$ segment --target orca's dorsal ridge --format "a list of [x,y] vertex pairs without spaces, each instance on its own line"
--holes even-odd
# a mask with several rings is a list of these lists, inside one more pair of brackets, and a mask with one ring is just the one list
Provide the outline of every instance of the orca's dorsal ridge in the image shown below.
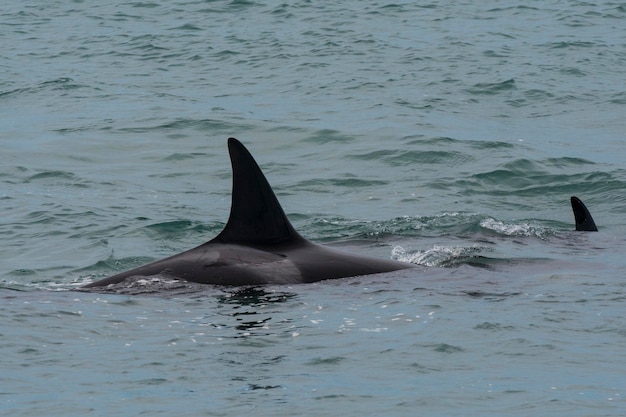
[[585,205],[579,198],[575,196],[571,196],[571,204],[575,219],[575,223],[576,231],[598,231],[597,227],[590,213]]
[[300,241],[305,241],[293,227],[287,218],[271,187],[255,160],[245,146],[238,140],[234,138],[228,138],[228,145],[233,174],[232,193],[232,199],[230,215],[224,230],[210,242],[266,245]]

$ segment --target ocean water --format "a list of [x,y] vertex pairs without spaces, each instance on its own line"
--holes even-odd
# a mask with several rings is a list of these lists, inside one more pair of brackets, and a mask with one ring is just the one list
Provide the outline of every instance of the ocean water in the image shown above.
[[[622,416],[626,413],[625,307],[626,297],[626,118],[626,4],[618,2],[372,2],[169,1],[121,2],[8,0],[0,5],[0,236],[0,410],[10,416],[138,415],[225,416],[253,415]],[[126,288],[101,293],[76,291],[80,285],[198,245],[219,233],[229,214],[231,174],[225,139],[237,136],[255,156],[296,229],[308,239],[377,257],[397,259],[421,265],[418,269],[302,285],[247,288],[219,288],[164,280],[140,281]],[[569,197],[577,194],[590,208],[600,232],[575,233]]]

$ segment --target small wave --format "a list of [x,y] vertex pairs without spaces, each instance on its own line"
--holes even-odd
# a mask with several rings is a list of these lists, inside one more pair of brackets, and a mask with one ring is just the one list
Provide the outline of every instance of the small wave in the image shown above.
[[458,246],[451,246],[435,245],[431,248],[422,251],[408,252],[400,246],[394,247],[392,251],[392,258],[404,262],[408,262],[414,264],[432,267],[442,267],[456,265],[477,256],[484,248],[476,245],[468,247]]
[[153,276],[151,277],[131,277],[119,283],[109,285],[105,287],[87,288],[74,288],[78,291],[130,295],[145,295],[166,293],[170,296],[196,293],[206,289],[206,285],[185,281],[163,276]]
[[59,171],[45,171],[34,174],[27,178],[25,182],[31,182],[41,180],[53,179],[57,180],[70,181],[77,182],[77,177],[74,173],[66,171],[62,171],[58,170]]
[[21,292],[26,292],[40,290],[58,292],[67,291],[80,285],[85,284],[91,281],[83,280],[85,282],[73,282],[69,283],[63,280],[58,277],[53,279],[39,277],[50,272],[43,270],[15,270],[8,273],[5,278],[0,279],[0,290],[5,290]]
[[470,155],[463,152],[444,150],[421,150],[379,150],[361,154],[352,155],[351,158],[359,160],[379,160],[391,166],[424,165],[439,165],[456,166],[476,160]]
[[27,94],[37,94],[43,91],[50,90],[61,90],[61,91],[77,89],[87,87],[84,85],[75,83],[73,79],[65,77],[46,81],[33,85],[15,88],[10,90],[0,91],[0,97],[6,97],[17,96]]
[[578,48],[592,48],[598,44],[594,42],[578,41],[561,41],[559,42],[552,42],[545,45],[549,48],[555,49]]
[[485,229],[495,232],[500,235],[511,236],[516,236],[535,237],[544,238],[550,231],[546,228],[528,223],[506,223],[502,221],[491,218],[486,218],[480,222],[480,226]]
[[493,95],[498,94],[502,92],[507,92],[515,89],[515,83],[514,79],[510,79],[505,81],[497,83],[479,83],[466,90],[468,92],[475,95]]
[[177,152],[165,157],[160,161],[165,162],[176,162],[183,161],[200,157],[205,159],[208,155],[205,153],[199,152],[181,153]]
[[219,222],[207,223],[203,223],[185,219],[166,221],[146,225],[137,230],[141,233],[145,233],[153,239],[169,241],[170,243],[180,239],[184,240],[189,237],[201,239],[207,236],[211,236],[218,233],[223,227],[223,224]]
[[151,125],[128,127],[118,128],[119,133],[149,133],[155,131],[175,131],[178,133],[188,130],[204,132],[209,132],[213,135],[229,135],[234,131],[244,132],[250,130],[250,126],[243,123],[230,123],[214,119],[200,119],[179,118],[163,123],[162,120],[156,120],[156,123]]
[[325,240],[344,239],[348,236],[371,238],[383,238],[404,236],[414,238],[451,236],[464,237],[480,235],[509,237],[514,236],[545,238],[555,232],[554,227],[550,227],[538,221],[505,221],[479,214],[460,212],[446,212],[433,216],[405,216],[378,222],[339,218],[319,219],[314,221],[309,227],[311,235],[321,234]]

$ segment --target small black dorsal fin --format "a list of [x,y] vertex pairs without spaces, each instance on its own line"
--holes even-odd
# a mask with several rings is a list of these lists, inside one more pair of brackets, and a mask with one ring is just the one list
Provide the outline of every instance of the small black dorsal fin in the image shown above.
[[590,213],[587,208],[581,200],[577,196],[572,196],[570,199],[575,218],[575,226],[577,231],[598,231],[595,223]]
[[241,142],[234,138],[228,138],[228,146],[231,160],[233,175],[232,200],[230,215],[224,230],[212,241],[224,243],[267,244],[276,244],[304,240],[295,230],[287,218],[270,185],[253,157]]

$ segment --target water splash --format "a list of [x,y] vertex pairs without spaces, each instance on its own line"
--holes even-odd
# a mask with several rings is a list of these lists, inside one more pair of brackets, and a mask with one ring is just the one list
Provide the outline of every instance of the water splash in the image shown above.
[[431,267],[443,267],[455,265],[462,263],[471,263],[470,260],[478,256],[485,248],[477,245],[469,246],[454,246],[434,245],[430,248],[425,250],[421,250],[410,252],[399,246],[394,247],[392,251],[392,258],[401,261]]
[[550,229],[526,222],[516,223],[515,222],[509,223],[491,218],[486,218],[480,222],[480,226],[485,229],[496,232],[498,235],[511,236],[537,237],[542,239],[550,234]]

